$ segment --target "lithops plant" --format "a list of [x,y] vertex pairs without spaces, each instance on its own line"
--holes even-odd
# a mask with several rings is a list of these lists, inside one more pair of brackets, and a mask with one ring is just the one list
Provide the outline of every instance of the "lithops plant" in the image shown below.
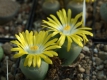
[[55,42],[59,39],[55,38],[52,40],[50,40],[52,36],[52,34],[49,34],[48,31],[39,31],[41,32],[34,31],[36,32],[26,30],[25,32],[19,33],[19,35],[16,34],[15,37],[16,35],[17,40],[10,41],[12,42],[12,43],[17,45],[17,47],[12,48],[11,51],[15,51],[19,53],[17,53],[12,57],[17,58],[21,57],[20,62],[20,68],[23,73],[28,79],[33,80],[44,80],[46,74],[48,70],[49,65],[47,64],[51,64],[53,63],[50,57],[58,56],[57,52],[54,51],[54,49],[57,49],[62,47],[60,46]]
[[66,6],[67,11],[69,9],[73,10],[72,11],[72,17],[75,17],[78,13],[82,12],[83,8],[83,2],[80,1],[70,0],[68,4]]
[[3,53],[3,49],[0,45],[0,62],[2,60],[4,52]]
[[17,13],[19,9],[20,5],[16,2],[11,0],[0,0],[0,24],[3,24],[7,22],[13,18]]
[[[65,3],[65,7],[67,10],[70,9],[72,10],[72,17],[74,17],[79,13],[83,11],[83,2],[84,0],[68,0],[70,1],[66,0],[68,1],[64,2]],[[85,0],[86,4],[87,3],[91,3],[95,1],[96,0]]]
[[59,4],[58,0],[45,0],[42,5],[42,9],[44,13],[48,15],[51,14],[55,14],[57,10],[58,11],[60,8],[60,2]]
[[105,20],[107,23],[107,3],[103,3],[100,8],[100,14],[103,20]]
[[[58,43],[61,47],[58,51],[59,54],[58,55],[61,60],[62,58],[62,65],[69,65],[73,63],[76,58],[77,58],[81,51],[84,45],[83,43],[89,42],[88,41],[87,35],[93,36],[94,35],[90,32],[88,31],[92,29],[88,27],[86,27],[84,26],[84,22],[85,22],[83,19],[83,13],[79,13],[75,18],[72,18],[72,13],[71,9],[68,9],[68,11],[64,10],[66,9],[61,9],[63,10],[60,10],[56,12],[57,16],[51,15],[49,16],[51,17],[47,17],[47,20],[43,20],[43,24],[44,23],[42,26],[51,30],[48,31],[51,31],[53,36],[56,36],[58,38],[57,45]],[[81,21],[78,20],[81,18]],[[59,36],[59,37],[57,36],[58,34]]]
[[63,0],[64,4],[66,4],[71,0]]

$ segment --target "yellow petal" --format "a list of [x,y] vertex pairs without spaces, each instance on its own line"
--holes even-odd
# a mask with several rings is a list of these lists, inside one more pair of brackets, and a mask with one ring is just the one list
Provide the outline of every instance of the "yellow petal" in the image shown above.
[[61,25],[59,21],[54,15],[50,15],[51,18],[59,25]]
[[50,34],[46,37],[45,38],[45,39],[43,43],[43,46],[52,36],[52,34]]
[[48,19],[50,23],[52,23],[56,26],[61,26],[53,20],[51,18],[47,17],[47,19]]
[[76,39],[80,39],[78,40],[83,41],[82,35],[80,38],[80,36],[75,34],[76,35],[69,36],[72,37],[72,36],[75,37]]
[[93,36],[94,35],[90,32],[88,31],[80,30],[78,31],[87,35]]
[[53,31],[57,31],[57,28],[48,26],[46,25],[42,25],[42,27],[47,28]]
[[71,18],[71,11],[72,10],[68,9],[68,19],[67,17],[68,20],[67,21],[69,25]]
[[58,12],[57,10],[57,15],[62,25],[64,22],[62,15],[63,17],[62,12],[60,9]]
[[18,58],[28,53],[17,53],[12,57],[17,58]]
[[[58,54],[54,51],[45,51],[46,54],[52,55],[52,58],[54,56],[58,56]],[[49,55],[49,57],[50,57],[50,56]]]
[[59,39],[56,38],[54,39],[49,41],[43,46],[47,47],[51,45],[55,44],[55,42]]
[[53,57],[53,55],[54,54],[50,53],[50,51],[46,51],[42,53],[45,55],[51,57]]
[[32,64],[33,59],[32,61],[33,58],[33,55],[29,55],[28,58],[28,66],[29,68]]
[[27,29],[25,32],[25,38],[28,45],[30,44],[29,41],[30,43],[29,38],[30,37],[28,37],[30,33],[29,32]]
[[61,36],[58,41],[57,43],[61,46],[64,44],[65,40],[65,35],[61,35]]
[[47,64],[52,64],[52,60],[46,56],[42,54],[39,56],[46,61],[45,62],[49,63]]
[[37,36],[36,34],[36,44],[40,44],[41,40],[41,34],[40,36],[41,32],[41,30]]
[[54,36],[60,32],[55,31],[55,32],[52,33],[52,36]]
[[82,13],[79,13],[79,15],[78,13],[72,23],[75,24],[76,24],[76,23],[78,20],[82,15]]
[[82,22],[78,22],[75,26],[74,24],[75,28],[76,28],[80,27],[83,23]]
[[29,45],[33,45],[33,32],[31,31],[28,36],[29,38]]
[[81,33],[79,34],[77,35],[84,37],[82,38],[84,42],[85,45],[88,40],[85,34]]
[[24,66],[27,66],[28,64],[28,59],[29,59],[27,54],[27,58],[26,56],[24,63]]
[[20,32],[19,35],[21,39],[21,40],[23,43],[25,47],[27,45],[26,41],[24,37]]
[[10,42],[15,44],[17,44],[15,45],[22,47],[20,48],[24,48],[24,47],[21,43],[16,40]]
[[24,41],[22,41],[20,37],[17,35],[15,35],[18,40],[21,44],[21,45],[25,46]]
[[41,65],[41,59],[37,54],[37,65],[39,69]]
[[33,67],[36,67],[37,61],[37,56],[35,56],[37,55],[33,56]]
[[84,35],[86,34],[82,34],[84,41],[84,45],[85,45],[87,41],[88,43],[88,40],[86,36]]
[[83,45],[81,41],[79,40],[81,39],[76,39],[76,38],[72,36],[73,41],[79,45],[79,46],[83,47]]
[[33,38],[33,44],[36,45],[37,45],[36,42],[37,44],[36,39],[36,35],[34,35]]
[[57,45],[52,45],[54,46],[50,46],[46,48],[44,49],[46,50],[50,50],[54,49],[61,48],[61,47]]
[[20,45],[20,43],[16,40],[14,40],[10,42],[18,45]]
[[91,32],[83,30],[78,29],[75,33],[74,31],[74,34],[78,34],[78,35],[82,33],[86,34],[87,35],[93,36],[93,34]]
[[[43,44],[45,39],[46,39],[47,35],[47,31],[40,31],[37,38],[37,44]],[[46,37],[45,35],[46,33]]]
[[19,51],[21,49],[19,48],[12,48],[11,51]]
[[67,17],[65,9],[62,9],[63,16],[64,22],[63,24],[67,24]]
[[84,27],[80,28],[77,29],[81,30],[92,30],[92,28],[87,27]]
[[67,50],[68,52],[71,48],[72,40],[68,35],[67,37],[68,41],[67,46]]
[[47,25],[52,27],[55,28],[56,26],[54,24],[50,23],[47,21],[43,20],[43,23],[47,24]]

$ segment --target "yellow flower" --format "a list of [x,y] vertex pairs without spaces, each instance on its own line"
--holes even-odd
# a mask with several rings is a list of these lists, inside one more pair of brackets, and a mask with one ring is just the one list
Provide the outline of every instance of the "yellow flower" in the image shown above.
[[19,33],[19,35],[15,35],[17,39],[18,40],[10,41],[13,43],[17,45],[17,47],[11,49],[11,51],[17,51],[19,52],[15,54],[14,57],[14,58],[18,58],[24,55],[27,55],[24,62],[24,66],[26,66],[31,67],[29,66],[37,67],[35,66],[40,67],[41,65],[41,59],[42,59],[47,62],[47,63],[52,64],[52,62],[50,58],[48,57],[58,56],[58,54],[54,51],[53,50],[53,49],[60,48],[60,46],[59,46],[55,43],[58,39],[56,38],[52,40],[48,40],[51,38],[51,34],[48,34],[48,31],[40,31],[39,33],[37,32],[31,32],[33,31],[29,32],[27,29],[25,32]]
[[[71,18],[71,11],[69,8],[67,14],[65,10],[66,9],[62,9],[62,10],[57,11],[57,17],[51,14],[49,19],[49,17],[47,17],[48,21],[44,20],[43,21],[44,25],[41,26],[48,28],[49,28],[49,31],[52,31],[53,36],[57,34],[60,34],[60,37],[58,41],[58,43],[61,47],[63,45],[66,39],[67,39],[68,43],[67,44],[67,51],[69,51],[71,47],[71,43],[74,41],[76,43],[80,46],[83,47],[82,41],[83,43],[83,41],[85,42],[89,40],[87,39],[86,35],[94,36],[93,35],[91,32],[85,30],[90,30],[92,29],[84,26],[83,25],[83,17],[80,22],[79,20],[82,16],[82,13],[81,13],[77,15],[76,16],[75,18]],[[57,18],[58,16],[58,20]]]

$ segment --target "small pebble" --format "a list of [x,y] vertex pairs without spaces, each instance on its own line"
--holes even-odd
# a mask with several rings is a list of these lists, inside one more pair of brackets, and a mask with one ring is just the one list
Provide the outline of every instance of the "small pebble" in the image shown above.
[[83,49],[83,51],[85,51],[89,53],[90,53],[89,48],[86,46],[84,46]]
[[86,64],[87,63],[86,60],[82,60],[83,64]]
[[103,71],[99,71],[98,73],[97,71],[97,79],[100,80],[106,80],[105,77],[105,76]]
[[102,70],[104,67],[104,65],[100,65],[95,68],[98,70]]
[[98,65],[102,64],[103,61],[99,58],[97,57],[95,57],[95,61],[96,65]]
[[99,8],[103,3],[104,2],[99,0],[98,3]]
[[105,59],[104,64],[107,64],[107,60],[106,61]]
[[94,48],[94,53],[98,53],[98,49],[96,48]]
[[107,49],[107,45],[104,45],[104,50],[106,53]]
[[93,80],[96,80],[96,76],[94,74],[92,77]]
[[96,64],[95,62],[91,63],[93,64],[93,67],[97,65]]
[[85,70],[86,74],[90,74],[90,70],[87,70],[86,68],[86,72]]
[[84,71],[85,73],[85,69],[81,67],[79,67],[78,70],[83,73]]
[[77,77],[80,78],[78,79],[83,78],[83,74],[77,74]]
[[72,80],[69,78],[65,78],[67,79],[61,79],[64,80]]
[[99,51],[98,56],[100,58],[103,60],[107,60],[107,52],[101,51]]
[[104,44],[100,44],[100,50],[104,50]]
[[94,54],[94,57],[98,57],[98,54]]
[[82,59],[86,56],[82,53],[80,53],[79,58]]
[[93,71],[92,74],[95,75],[97,74],[96,71]]

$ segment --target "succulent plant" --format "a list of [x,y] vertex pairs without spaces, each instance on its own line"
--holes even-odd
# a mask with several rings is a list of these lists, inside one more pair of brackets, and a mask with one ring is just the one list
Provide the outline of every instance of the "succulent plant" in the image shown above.
[[100,8],[100,14],[103,20],[105,20],[107,23],[107,3],[103,3]]
[[11,20],[17,13],[19,9],[20,5],[18,3],[11,0],[0,0],[0,24],[3,24]]
[[[75,18],[71,18],[72,11],[70,10],[72,9],[68,9],[67,13],[65,9],[63,9],[58,11],[57,12],[57,17],[54,15],[50,15],[50,17],[47,17],[47,20],[43,20],[43,23],[45,23],[41,26],[48,28],[51,33],[52,31],[52,34],[53,36],[58,34],[61,35],[57,38],[59,38],[57,42],[57,44],[58,44],[63,47],[59,49],[58,52],[59,53],[58,56],[63,59],[64,59],[64,61],[63,65],[68,65],[74,61],[77,57],[79,54],[81,50],[84,45],[83,46],[83,41],[85,44],[88,40],[87,36],[86,35],[94,36],[93,35],[91,32],[88,31],[93,29],[89,28],[90,27],[85,27],[83,18],[83,14],[82,12],[78,14],[77,14]],[[81,21],[78,20],[81,19]]]
[[2,47],[0,45],[0,62],[3,57],[4,52]]
[[59,4],[58,0],[45,0],[42,5],[42,9],[44,13],[48,15],[51,14],[55,14],[57,10],[58,11],[60,8],[60,2]]
[[70,0],[63,0],[64,4],[67,5]]
[[79,1],[79,2],[72,0],[74,1],[70,0],[68,4],[66,6],[66,10],[71,9],[72,11],[72,17],[74,17],[79,13],[83,11],[83,2]]
[[61,47],[55,42],[59,39],[55,38],[51,40],[49,39],[53,36],[47,32],[49,31],[43,31],[37,32],[37,31],[35,32],[26,30],[25,32],[19,33],[19,35],[16,35],[17,40],[10,41],[12,42],[12,43],[17,45],[17,47],[12,48],[11,51],[15,51],[19,52],[17,53],[12,57],[17,58],[21,57],[20,66],[20,68],[25,75],[27,77],[32,80],[43,80],[43,79],[45,76],[48,70],[48,66],[50,66],[47,64],[52,64],[52,60],[48,57],[52,57],[57,56],[59,55],[54,51],[54,49],[61,48]]

